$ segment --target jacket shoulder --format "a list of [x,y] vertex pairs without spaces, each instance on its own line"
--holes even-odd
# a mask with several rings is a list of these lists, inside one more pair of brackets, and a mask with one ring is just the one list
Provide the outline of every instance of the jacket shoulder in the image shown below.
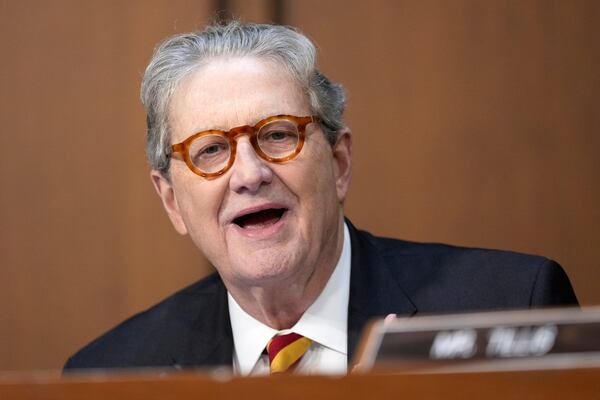
[[216,302],[226,302],[226,298],[220,299],[225,291],[221,280],[215,273],[175,293],[152,307],[129,318],[91,342],[68,359],[64,367],[65,370],[91,368],[117,368],[163,366],[174,365],[172,354],[178,353],[188,340],[193,331],[202,325],[207,316],[214,314],[209,310],[218,308]]
[[567,305],[577,305],[577,300],[569,279],[561,266],[554,261],[544,257],[508,251],[464,247],[435,243],[421,243],[374,236],[367,232],[358,231],[359,240],[363,242],[362,246],[371,249],[396,278],[398,283],[409,296],[419,311],[428,313],[540,307]]

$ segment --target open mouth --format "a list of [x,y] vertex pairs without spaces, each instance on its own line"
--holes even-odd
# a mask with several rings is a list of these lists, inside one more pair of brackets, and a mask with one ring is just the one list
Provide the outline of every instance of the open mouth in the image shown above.
[[283,208],[270,208],[247,214],[234,219],[233,223],[244,229],[260,229],[276,224],[283,216],[287,209]]

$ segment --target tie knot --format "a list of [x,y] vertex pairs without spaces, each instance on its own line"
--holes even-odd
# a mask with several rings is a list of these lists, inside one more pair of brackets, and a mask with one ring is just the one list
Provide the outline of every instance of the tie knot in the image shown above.
[[270,370],[272,374],[289,371],[291,372],[311,345],[311,340],[295,333],[289,333],[291,334],[277,335],[272,338],[267,345],[267,352],[269,356]]

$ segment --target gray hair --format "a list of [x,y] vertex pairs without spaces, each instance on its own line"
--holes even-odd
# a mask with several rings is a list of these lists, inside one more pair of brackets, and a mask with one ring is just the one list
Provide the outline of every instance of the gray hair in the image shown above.
[[150,166],[159,171],[167,178],[170,164],[170,137],[168,116],[170,101],[180,82],[191,73],[215,58],[226,56],[254,56],[277,62],[284,67],[297,82],[306,94],[312,114],[319,117],[327,140],[333,146],[336,141],[339,130],[345,126],[343,119],[346,98],[343,86],[330,80],[316,68],[316,51],[312,41],[292,27],[256,24],[244,24],[234,21],[224,25],[211,25],[202,31],[177,35],[167,39],[156,48],[150,62],[145,71],[141,87],[141,100],[147,113],[147,139],[146,152]]

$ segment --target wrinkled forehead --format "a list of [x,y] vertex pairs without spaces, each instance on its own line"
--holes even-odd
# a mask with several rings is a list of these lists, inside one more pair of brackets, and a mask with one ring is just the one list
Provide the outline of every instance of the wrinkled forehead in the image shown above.
[[276,62],[252,57],[237,57],[235,58],[217,58],[198,68],[180,83],[173,95],[169,110],[169,120],[173,142],[184,139],[190,135],[200,131],[212,129],[228,130],[234,127],[244,125],[253,125],[260,120],[273,115],[284,114],[301,116],[310,114],[307,96],[286,68]]

